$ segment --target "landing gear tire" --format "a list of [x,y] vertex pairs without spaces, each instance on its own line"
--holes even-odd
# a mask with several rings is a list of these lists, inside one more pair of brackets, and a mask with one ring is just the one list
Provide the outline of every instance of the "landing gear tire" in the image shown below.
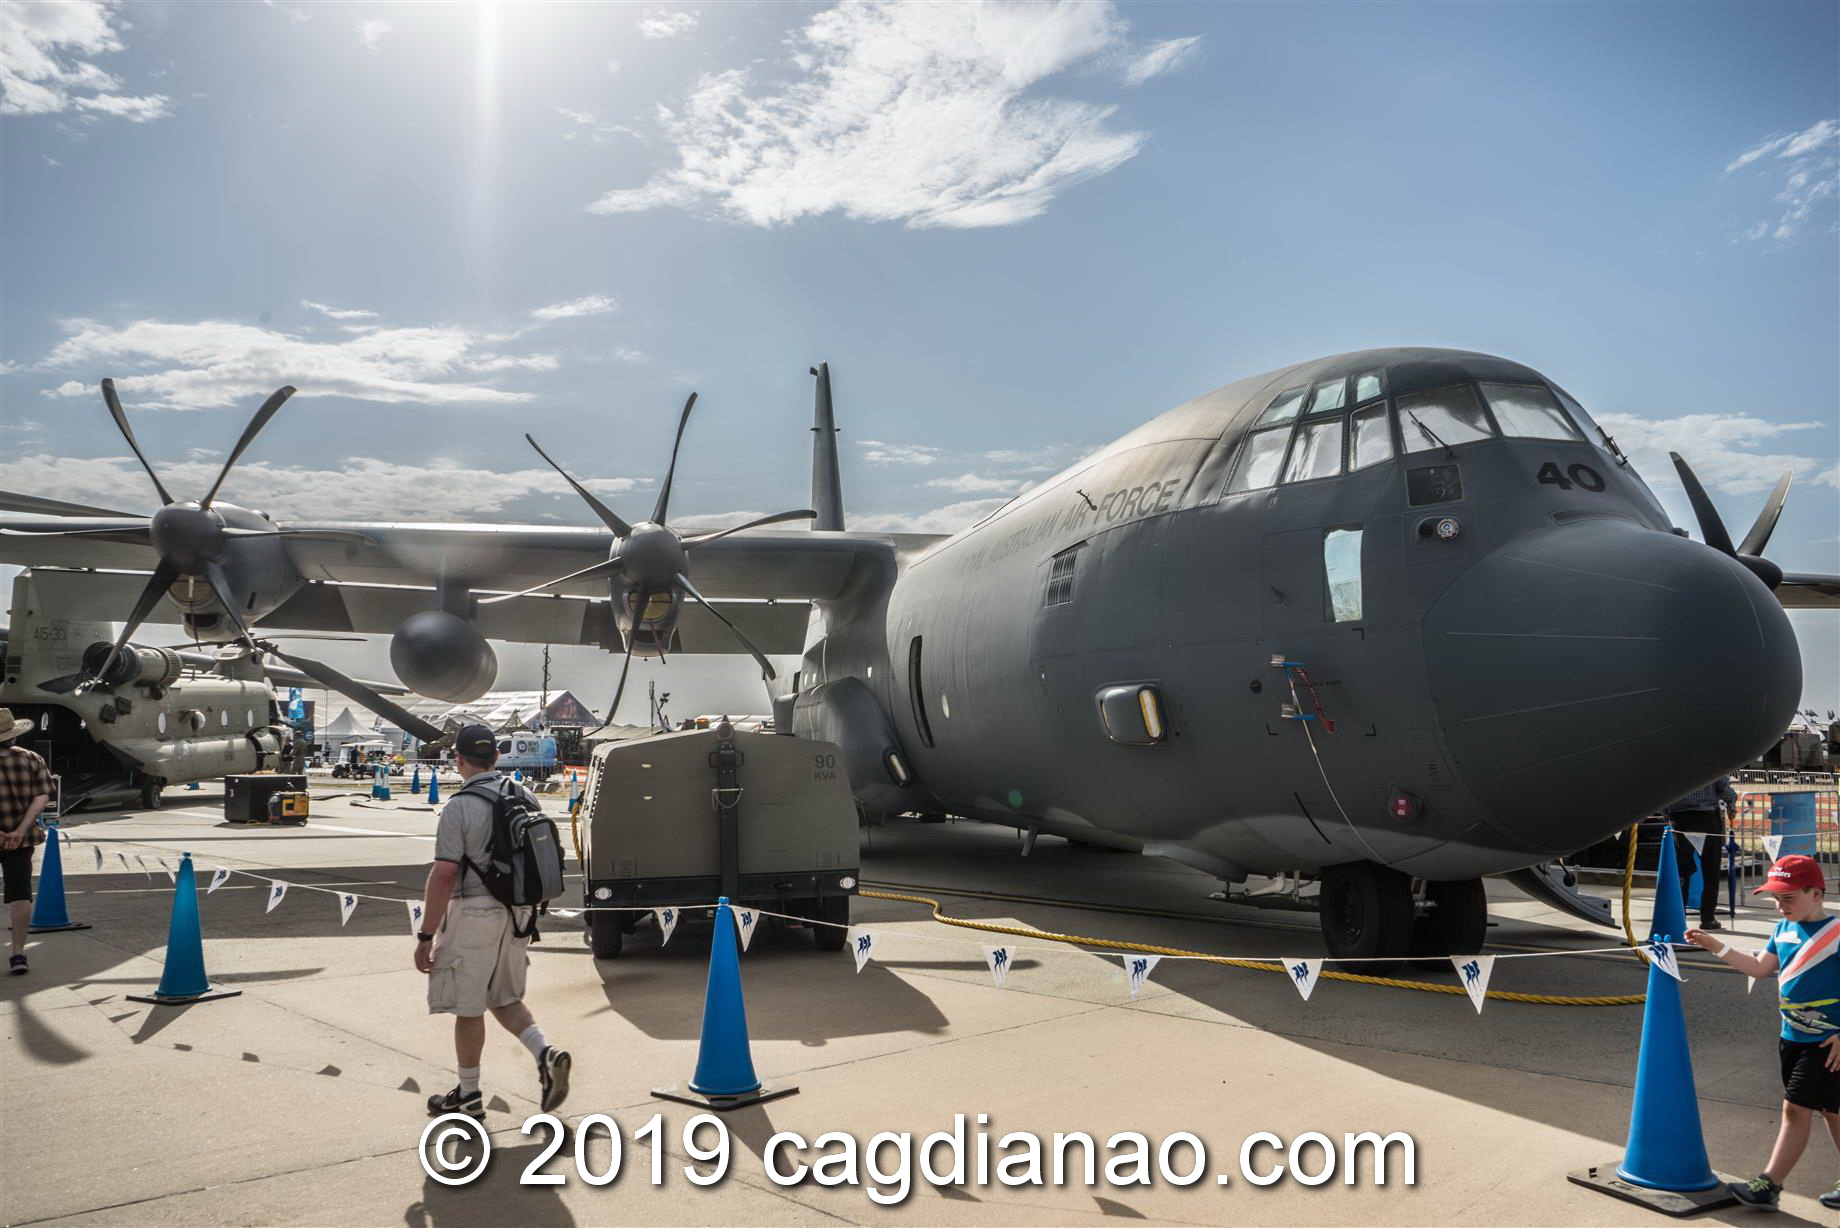
[[[1323,871],[1320,898],[1320,924],[1330,958],[1402,957],[1410,953],[1413,935],[1414,900],[1409,876],[1371,862],[1353,862],[1328,867]],[[1372,963],[1349,971],[1376,974],[1392,970],[1392,963]]]
[[619,957],[623,947],[623,933],[617,914],[609,912],[592,912],[588,914],[587,939],[594,958],[611,960]]
[[1428,970],[1449,971],[1445,956],[1475,954],[1481,950],[1486,936],[1487,920],[1487,901],[1482,879],[1426,882],[1427,911],[1413,922],[1411,948],[1417,965]]
[[850,900],[847,895],[826,897],[818,901],[816,911],[816,920],[822,923],[812,927],[816,949],[825,952],[836,952],[843,949],[847,935],[846,927],[849,923]]
[[157,810],[161,808],[163,800],[162,793],[164,782],[153,779],[149,779],[142,782],[140,794],[143,809]]

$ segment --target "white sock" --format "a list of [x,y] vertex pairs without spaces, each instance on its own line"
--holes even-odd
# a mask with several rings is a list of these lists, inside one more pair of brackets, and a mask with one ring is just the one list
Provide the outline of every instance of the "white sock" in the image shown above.
[[459,1088],[463,1095],[471,1095],[479,1091],[480,1067],[476,1066],[469,1067],[456,1066],[459,1083]]
[[540,1025],[534,1023],[520,1033],[518,1038],[521,1042],[533,1056],[540,1059],[544,1050],[548,1045]]

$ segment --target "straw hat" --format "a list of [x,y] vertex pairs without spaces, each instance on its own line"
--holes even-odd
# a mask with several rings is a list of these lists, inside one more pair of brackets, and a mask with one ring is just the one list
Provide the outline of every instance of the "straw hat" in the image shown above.
[[32,730],[34,726],[32,719],[16,720],[8,708],[0,708],[0,742],[8,741]]

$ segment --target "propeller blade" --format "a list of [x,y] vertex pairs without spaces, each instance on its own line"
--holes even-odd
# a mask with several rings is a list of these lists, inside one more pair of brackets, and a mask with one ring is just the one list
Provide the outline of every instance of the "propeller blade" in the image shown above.
[[1758,556],[1763,553],[1783,510],[1793,477],[1793,470],[1785,470],[1772,492],[1754,524],[1738,548],[1740,554]]
[[41,497],[12,491],[0,491],[0,510],[32,514],[145,519],[140,513],[125,512]]
[[157,566],[135,603],[130,614],[110,652],[92,677],[106,676],[115,662],[122,648],[145,620],[179,574],[178,568],[163,560]]
[[681,414],[669,467],[652,517],[653,522],[662,525],[666,523],[666,515],[674,477],[675,468],[682,439],[688,418],[697,399],[697,394],[693,391],[689,396]]
[[442,737],[442,730],[409,712],[369,687],[324,663],[284,652],[264,641],[259,646],[289,665],[374,712],[385,717],[422,742],[434,742]]
[[[600,728],[606,728],[612,725],[626,684],[637,643],[637,628],[640,620],[635,614],[634,631],[628,635],[626,652],[616,690],[606,718]],[[642,590],[639,594],[640,600],[635,608],[642,612],[646,607],[650,595]]]
[[225,479],[233,466],[279,409],[297,390],[294,386],[284,385],[269,396],[249,422],[223,466],[215,482],[201,501],[201,506],[210,507]]
[[141,450],[130,427],[116,392],[113,380],[105,377],[101,382],[101,389],[108,408],[118,428],[150,477],[163,504],[172,504],[174,500],[164,486]]
[[547,581],[537,586],[516,593],[502,594],[479,600],[478,604],[487,605],[533,594],[560,584],[601,575],[609,575],[620,570],[620,561],[616,559],[609,559],[561,577]]
[[618,536],[625,537],[631,533],[631,527],[600,500],[573,478],[538,445],[533,436],[527,433],[525,438],[544,460],[561,475],[584,501],[588,504],[605,526]]
[[682,544],[685,550],[746,530],[786,521],[817,518],[817,512],[812,509],[802,509],[768,516],[731,528],[684,540]]
[[247,642],[253,646],[255,641],[238,609],[226,576],[219,564],[212,562],[206,564],[205,572],[210,588],[238,631],[240,640],[231,642]]
[[694,588],[686,577],[680,574],[676,579],[689,596],[700,604],[730,631],[762,668],[765,681],[770,681],[776,678],[776,673],[767,657],[741,631]]
[[1729,556],[1737,554],[1728,532],[1715,506],[1689,465],[1678,453],[1670,452],[1670,456],[1676,468],[1698,521],[1705,544]]

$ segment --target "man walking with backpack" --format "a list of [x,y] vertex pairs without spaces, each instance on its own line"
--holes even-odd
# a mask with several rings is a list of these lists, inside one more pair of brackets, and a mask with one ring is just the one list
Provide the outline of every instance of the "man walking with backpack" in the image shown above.
[[490,728],[471,723],[455,733],[456,764],[464,784],[447,803],[438,820],[435,853],[425,889],[423,930],[416,934],[415,967],[428,976],[429,1012],[453,1014],[458,1085],[450,1092],[428,1098],[430,1116],[461,1112],[483,1122],[485,1115],[479,1083],[487,1011],[528,1049],[537,1063],[542,1111],[560,1107],[569,1092],[570,1054],[550,1044],[523,1000],[528,966],[527,946],[535,931],[535,907],[560,890],[560,856],[553,821],[543,818],[535,797],[496,771],[497,743]]

